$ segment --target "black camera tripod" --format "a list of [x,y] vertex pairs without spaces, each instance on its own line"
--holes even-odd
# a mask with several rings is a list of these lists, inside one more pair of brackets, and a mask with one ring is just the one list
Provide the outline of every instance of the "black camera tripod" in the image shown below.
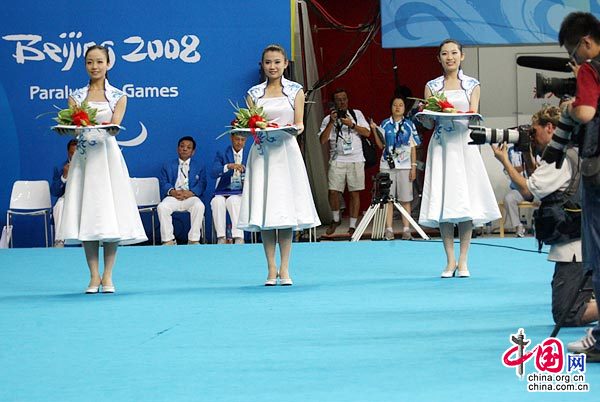
[[361,220],[354,233],[351,237],[351,241],[359,241],[370,222],[374,220],[371,237],[372,240],[380,240],[384,239],[387,213],[388,209],[392,206],[388,202],[392,201],[394,207],[408,220],[410,224],[424,240],[430,240],[429,236],[424,232],[418,224],[402,206],[398,202],[387,195],[379,198],[380,199],[375,198]]

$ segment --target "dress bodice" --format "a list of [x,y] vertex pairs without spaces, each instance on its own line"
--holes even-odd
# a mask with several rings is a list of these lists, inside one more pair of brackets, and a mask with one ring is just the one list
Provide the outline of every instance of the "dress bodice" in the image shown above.
[[294,110],[289,103],[287,97],[262,98],[258,99],[257,105],[263,107],[263,108],[268,120],[278,124],[280,126],[286,126],[284,125],[294,124]]
[[89,101],[88,104],[91,108],[97,109],[96,120],[98,124],[109,123],[111,122],[113,114],[112,110],[110,109],[109,102],[107,101],[100,102],[96,101]]
[[456,90],[445,90],[443,91],[448,101],[453,104],[455,108],[459,111],[466,112],[469,110],[470,106],[467,96],[466,92],[461,89]]

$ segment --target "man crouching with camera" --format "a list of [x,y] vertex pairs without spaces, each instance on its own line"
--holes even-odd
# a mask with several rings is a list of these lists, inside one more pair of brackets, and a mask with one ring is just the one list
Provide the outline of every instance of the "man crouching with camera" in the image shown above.
[[[540,211],[547,205],[562,207],[562,202],[574,197],[577,192],[579,182],[577,153],[573,148],[567,151],[567,162],[563,163],[560,168],[543,160],[531,175],[527,178],[520,174],[510,162],[506,144],[492,145],[495,156],[501,163],[520,193],[527,199],[539,198],[543,202]],[[548,260],[556,262],[552,283],[552,316],[557,323],[565,312],[572,297],[578,290],[584,275],[580,235],[580,221],[578,220],[569,227],[565,227],[564,233],[553,233],[550,238],[542,239],[551,244]],[[532,144],[539,155],[551,141],[557,126],[561,112],[558,107],[550,106],[542,109],[532,116]],[[580,293],[568,314],[564,326],[581,326],[598,319],[598,310],[591,290]],[[549,230],[564,226],[558,222],[553,225],[549,222]],[[591,277],[585,287],[591,289]],[[538,240],[545,234],[535,233]]]

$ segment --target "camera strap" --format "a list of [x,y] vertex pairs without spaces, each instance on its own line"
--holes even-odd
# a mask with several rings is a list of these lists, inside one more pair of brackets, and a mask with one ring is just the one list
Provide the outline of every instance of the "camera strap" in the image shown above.
[[[344,143],[349,144],[352,142],[351,135],[351,131],[350,127],[347,127],[348,134],[349,138],[349,142],[347,142],[344,138],[342,131],[343,129],[343,125],[338,121],[340,120],[336,121],[334,125],[336,133],[336,148],[340,137]],[[348,109],[349,114],[350,113],[353,118],[355,123],[357,122],[356,114],[355,113],[353,109]]]

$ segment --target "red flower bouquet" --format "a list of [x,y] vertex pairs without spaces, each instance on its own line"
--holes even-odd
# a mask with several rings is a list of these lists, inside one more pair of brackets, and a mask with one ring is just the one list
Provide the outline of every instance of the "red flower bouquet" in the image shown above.
[[256,129],[264,129],[270,127],[278,127],[277,124],[268,122],[266,116],[262,107],[246,104],[247,108],[242,108],[230,102],[235,109],[234,116],[235,114],[235,118],[231,123],[231,128],[249,128],[256,144],[261,144],[260,136],[256,134]]
[[425,104],[424,109],[436,112],[452,113],[456,113],[458,112],[455,108],[453,104],[448,101],[446,97],[443,93],[439,93],[431,96],[427,98]]
[[53,119],[60,125],[74,126],[81,127],[85,127],[97,125],[96,117],[97,109],[90,107],[85,101],[80,105],[75,105],[65,109],[59,110],[58,115]]

